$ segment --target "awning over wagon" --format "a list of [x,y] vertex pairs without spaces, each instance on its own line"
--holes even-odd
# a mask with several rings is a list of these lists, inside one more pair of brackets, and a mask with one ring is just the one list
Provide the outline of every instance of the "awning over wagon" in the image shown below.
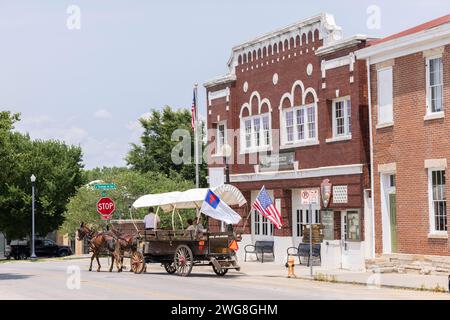
[[[197,189],[192,189],[182,192],[177,191],[173,192],[158,194],[151,194],[143,196],[136,200],[133,204],[133,208],[158,207],[167,212],[172,211],[174,208],[179,209],[199,209],[201,206],[206,196],[208,189],[206,188],[199,188]],[[247,202],[245,198],[242,194],[239,189],[231,185],[221,185],[217,187],[212,188],[213,192],[219,196],[221,200],[231,206],[235,205],[242,206]]]

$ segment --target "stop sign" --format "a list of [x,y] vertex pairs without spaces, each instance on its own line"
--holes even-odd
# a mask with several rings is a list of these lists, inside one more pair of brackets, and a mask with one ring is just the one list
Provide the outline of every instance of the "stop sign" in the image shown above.
[[104,216],[108,216],[112,214],[115,210],[115,204],[113,200],[111,198],[107,197],[102,197],[97,203],[97,212]]

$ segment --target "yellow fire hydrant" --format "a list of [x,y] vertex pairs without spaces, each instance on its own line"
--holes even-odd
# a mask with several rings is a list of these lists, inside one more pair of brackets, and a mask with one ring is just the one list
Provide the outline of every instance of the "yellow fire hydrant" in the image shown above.
[[296,277],[295,272],[294,274],[294,269],[295,261],[293,256],[289,256],[287,264],[286,263],[288,270],[288,278],[295,277]]

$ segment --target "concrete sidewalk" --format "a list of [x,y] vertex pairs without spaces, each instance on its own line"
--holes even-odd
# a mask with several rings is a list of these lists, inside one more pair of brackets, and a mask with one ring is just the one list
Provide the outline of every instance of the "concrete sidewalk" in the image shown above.
[[[395,273],[383,273],[361,272],[350,271],[341,269],[328,269],[318,266],[313,266],[313,279],[310,275],[310,269],[305,265],[301,265],[295,264],[295,273],[298,279],[303,279],[319,281],[323,281],[341,283],[348,283],[365,285],[372,288],[381,287],[386,287],[410,289],[421,290],[427,290],[443,292],[449,292],[449,280],[448,276],[442,275],[424,275],[407,273],[403,274]],[[286,266],[271,262],[264,263],[256,262],[240,262],[242,272],[249,275],[286,278],[288,272]]]

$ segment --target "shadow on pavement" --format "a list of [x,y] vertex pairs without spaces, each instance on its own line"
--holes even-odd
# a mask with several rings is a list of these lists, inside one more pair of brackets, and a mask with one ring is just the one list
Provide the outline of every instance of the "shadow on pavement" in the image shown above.
[[26,279],[31,277],[31,275],[16,274],[6,273],[0,273],[0,281],[3,280],[19,280]]

